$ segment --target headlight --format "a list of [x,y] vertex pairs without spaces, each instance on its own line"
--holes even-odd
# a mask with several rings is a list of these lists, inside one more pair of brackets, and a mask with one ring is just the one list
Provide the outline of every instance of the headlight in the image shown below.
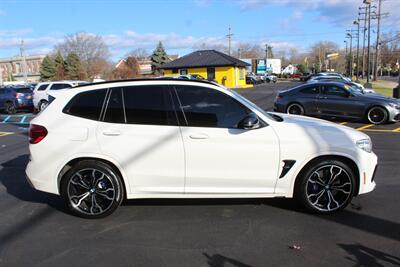
[[390,106],[396,109],[400,109],[400,104],[394,103],[389,103],[389,107]]
[[361,139],[356,142],[356,145],[360,148],[369,153],[372,151],[372,143],[370,139]]

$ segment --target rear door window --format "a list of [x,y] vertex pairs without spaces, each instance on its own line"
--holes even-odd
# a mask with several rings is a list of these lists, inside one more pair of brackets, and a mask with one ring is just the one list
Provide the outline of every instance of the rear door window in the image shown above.
[[338,87],[340,86],[332,85],[325,85],[324,88],[324,93],[329,96],[333,96],[346,97],[348,96],[348,92],[342,88]]
[[100,89],[98,90],[93,90],[80,93],[73,97],[64,109],[63,112],[71,115],[88,119],[95,120],[100,120],[100,116],[103,105],[105,101],[105,97],[108,89]]
[[122,94],[122,88],[111,88],[110,91],[106,104],[103,121],[113,123],[125,123],[126,121],[124,111],[124,106]]
[[146,85],[142,86],[131,86],[123,88],[124,105],[125,105],[126,122],[129,124],[158,125],[178,125],[175,113],[172,106],[171,97],[168,86],[160,85]]
[[50,88],[50,90],[58,90],[68,88],[72,87],[71,86],[70,84],[62,83],[58,83],[56,84],[52,84]]
[[314,95],[319,94],[319,87],[317,86],[311,86],[313,87],[308,87],[301,90],[300,91],[301,93],[306,94]]

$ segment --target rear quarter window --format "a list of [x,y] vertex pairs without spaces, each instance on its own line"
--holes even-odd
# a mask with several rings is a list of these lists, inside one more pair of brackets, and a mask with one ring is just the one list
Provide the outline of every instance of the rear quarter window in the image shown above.
[[70,88],[71,86],[70,84],[62,83],[58,84],[52,84],[50,88],[50,90],[59,90],[67,88]]
[[40,85],[37,90],[38,91],[44,91],[48,86],[48,84],[42,84],[44,85]]
[[64,113],[75,116],[88,119],[95,120],[100,120],[100,116],[101,112],[104,102],[107,90],[108,89],[99,89],[97,90],[93,90],[79,93],[73,97],[63,110]]

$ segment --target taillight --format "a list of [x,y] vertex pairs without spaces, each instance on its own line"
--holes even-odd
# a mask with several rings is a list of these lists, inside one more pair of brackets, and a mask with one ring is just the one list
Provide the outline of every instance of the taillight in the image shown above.
[[42,126],[33,124],[31,124],[29,128],[29,143],[32,144],[36,144],[38,143],[46,137],[48,133],[46,128]]
[[16,98],[24,97],[24,94],[22,93],[16,93]]
[[282,95],[278,95],[277,94],[276,99],[282,99],[284,97]]

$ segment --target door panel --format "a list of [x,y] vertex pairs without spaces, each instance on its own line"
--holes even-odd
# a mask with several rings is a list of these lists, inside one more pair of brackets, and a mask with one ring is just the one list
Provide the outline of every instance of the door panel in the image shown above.
[[[186,155],[186,174],[185,193],[273,193],[278,175],[279,153],[279,146],[277,138],[271,127],[267,126],[259,129],[249,130],[218,128],[194,127],[182,127],[182,133],[184,140]],[[202,136],[207,138],[193,138],[193,136]]]
[[349,96],[349,93],[344,89],[340,87],[333,85],[323,86],[323,94],[320,95],[318,103],[318,108],[322,116],[328,116],[348,118],[358,118],[363,111],[364,107],[362,103],[357,100],[357,97],[353,96]]
[[184,193],[184,150],[181,132],[176,121],[176,116],[170,116],[173,111],[169,88],[164,86],[132,86],[121,88],[112,88],[107,105],[106,110],[103,114],[103,120],[108,121],[99,123],[97,130],[97,137],[102,153],[117,160],[124,170],[128,178],[131,193],[141,194],[156,193]]
[[300,94],[295,96],[299,97],[298,101],[304,106],[305,111],[306,115],[318,115],[317,100],[318,102],[319,94],[319,86],[312,85],[300,90]]

